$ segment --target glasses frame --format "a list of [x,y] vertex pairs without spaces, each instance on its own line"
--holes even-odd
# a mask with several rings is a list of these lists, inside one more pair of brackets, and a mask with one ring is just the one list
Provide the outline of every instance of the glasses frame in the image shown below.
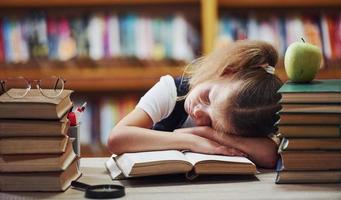
[[[52,76],[49,78],[56,78],[57,80],[61,80],[62,86],[62,87],[59,93],[55,95],[46,95],[40,85],[42,80],[43,79],[37,79],[29,80],[26,78],[22,76],[14,77],[15,78],[20,78],[24,80],[26,82],[27,86],[26,90],[24,94],[20,96],[11,96],[8,92],[6,88],[6,80],[0,80],[0,84],[3,91],[10,97],[14,99],[20,99],[26,96],[28,93],[32,88],[32,84],[36,83],[35,84],[36,88],[38,89],[41,94],[47,98],[51,98],[52,99],[57,97],[61,95],[64,90],[66,80],[59,76]],[[57,81],[54,87],[50,89],[56,89],[57,85],[59,81]],[[10,78],[12,78],[11,76]]]

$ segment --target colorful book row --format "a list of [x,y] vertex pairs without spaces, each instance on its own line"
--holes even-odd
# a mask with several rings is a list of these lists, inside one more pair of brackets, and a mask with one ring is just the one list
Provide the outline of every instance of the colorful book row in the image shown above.
[[295,41],[300,41],[302,37],[307,41],[320,47],[323,51],[326,58],[341,58],[341,13],[304,14],[256,14],[251,13],[242,16],[238,15],[222,15],[219,21],[219,34],[218,41],[225,43],[242,39],[254,39],[267,41],[274,45],[279,51],[280,55],[284,56],[285,51],[288,46]]
[[189,61],[195,57],[199,47],[199,33],[187,20],[181,13],[166,17],[152,17],[134,14],[98,13],[93,13],[83,16],[61,17],[51,16],[46,13],[41,12],[37,12],[27,16],[6,16],[1,18],[0,29],[0,62],[15,63],[24,63],[33,58],[46,58],[54,60],[66,61],[75,58],[82,58],[84,57],[96,60],[108,58],[127,57],[132,57],[140,59],[158,60],[169,59]]

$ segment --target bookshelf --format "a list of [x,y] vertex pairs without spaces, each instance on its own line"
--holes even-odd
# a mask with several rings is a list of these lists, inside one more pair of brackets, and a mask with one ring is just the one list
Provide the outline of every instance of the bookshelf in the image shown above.
[[[213,50],[216,44],[216,40],[218,29],[219,18],[223,12],[236,11],[242,13],[246,13],[251,10],[256,13],[266,11],[286,13],[292,10],[312,10],[319,13],[321,9],[337,11],[341,14],[341,1],[337,0],[303,0],[299,1],[293,0],[282,1],[272,0],[124,0],[75,0],[71,1],[67,0],[52,0],[48,1],[32,0],[12,0],[10,1],[0,1],[0,16],[5,16],[14,12],[22,13],[33,9],[42,10],[47,10],[54,13],[70,13],[75,12],[74,9],[85,10],[111,10],[121,12],[139,12],[144,11],[156,16],[165,13],[175,13],[179,11],[183,12],[190,20],[198,30],[200,34],[200,45],[198,54],[196,56],[206,55]],[[138,91],[142,93],[152,86],[163,74],[170,74],[176,76],[181,75],[184,62],[165,62],[161,61],[155,62],[151,65],[144,62],[123,62],[113,59],[109,60],[91,61],[79,61],[71,60],[64,62],[54,62],[47,60],[36,62],[35,61],[22,64],[0,63],[0,78],[12,77],[21,75],[31,79],[38,79],[42,77],[53,75],[60,75],[68,81],[66,87],[87,95],[92,93],[96,96],[105,98],[108,93],[119,96],[123,90],[127,94]],[[320,70],[317,78],[341,78],[341,58],[340,60],[327,62],[332,63],[332,67]],[[276,73],[283,81],[287,80],[283,65],[283,59],[280,60]],[[94,154],[92,148],[84,147],[85,155],[108,155],[102,150]]]

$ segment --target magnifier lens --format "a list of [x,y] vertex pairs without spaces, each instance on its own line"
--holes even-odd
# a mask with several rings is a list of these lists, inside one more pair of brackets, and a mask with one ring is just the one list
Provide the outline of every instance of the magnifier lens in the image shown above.
[[97,186],[92,186],[86,190],[85,197],[90,198],[95,198],[99,199],[108,198],[116,198],[121,197],[125,195],[124,187],[119,185],[95,185]]
[[94,192],[110,192],[117,191],[117,189],[113,188],[112,188],[109,186],[105,186],[102,188],[98,188],[91,190]]

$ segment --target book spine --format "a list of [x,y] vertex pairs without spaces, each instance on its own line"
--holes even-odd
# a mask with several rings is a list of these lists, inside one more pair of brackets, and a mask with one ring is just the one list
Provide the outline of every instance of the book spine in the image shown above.
[[279,125],[279,135],[282,137],[341,137],[341,125]]

